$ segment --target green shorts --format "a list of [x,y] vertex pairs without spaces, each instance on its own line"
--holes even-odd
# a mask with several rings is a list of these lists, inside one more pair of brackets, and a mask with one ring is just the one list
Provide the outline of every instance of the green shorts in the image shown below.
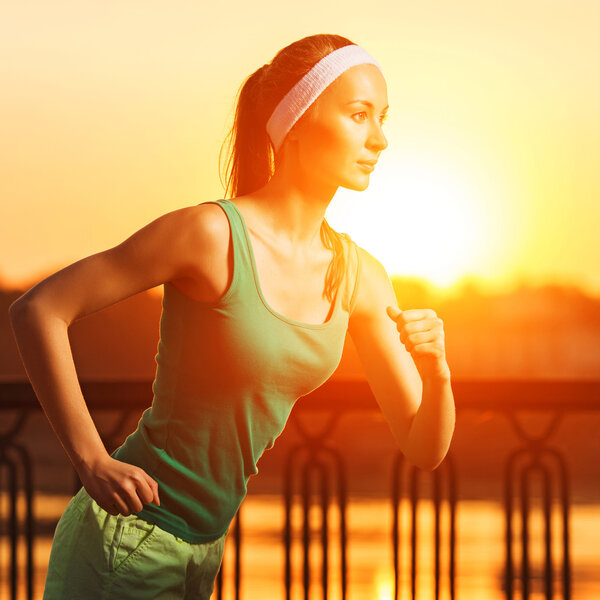
[[83,487],[69,502],[56,527],[49,560],[43,600],[132,600],[136,599],[171,600],[209,600],[222,560],[227,532],[214,542],[190,543],[132,514],[128,516],[109,514],[96,503]]

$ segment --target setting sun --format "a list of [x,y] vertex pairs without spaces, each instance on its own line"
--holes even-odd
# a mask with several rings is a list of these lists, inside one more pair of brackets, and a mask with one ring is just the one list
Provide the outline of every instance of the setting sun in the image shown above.
[[493,243],[493,230],[489,215],[485,210],[487,203],[466,173],[461,173],[457,167],[431,156],[415,154],[409,157],[399,158],[392,156],[382,157],[380,171],[373,173],[367,199],[341,189],[328,214],[331,224],[351,233],[352,238],[379,259],[390,273],[421,276],[440,287],[448,287],[464,276],[479,270]]

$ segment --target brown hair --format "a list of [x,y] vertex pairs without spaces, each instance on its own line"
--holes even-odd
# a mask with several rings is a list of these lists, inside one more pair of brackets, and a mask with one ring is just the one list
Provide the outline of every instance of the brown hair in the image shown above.
[[[277,161],[266,127],[267,120],[279,102],[296,83],[320,60],[338,48],[353,44],[349,39],[334,34],[319,34],[300,39],[279,51],[271,62],[260,67],[245,80],[239,90],[233,125],[222,146],[219,161],[223,167],[225,195],[230,198],[253,192],[267,184],[273,174]],[[325,295],[329,301],[333,301],[334,293],[343,277],[345,264],[342,238],[350,239],[346,234],[336,232],[323,218],[320,232],[322,243],[335,253],[326,273]],[[225,148],[227,158],[223,165],[222,153]]]

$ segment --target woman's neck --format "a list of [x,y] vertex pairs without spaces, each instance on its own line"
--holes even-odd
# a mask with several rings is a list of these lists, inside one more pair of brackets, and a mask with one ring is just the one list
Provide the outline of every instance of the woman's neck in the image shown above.
[[331,186],[317,186],[312,182],[299,181],[299,178],[292,178],[278,170],[266,185],[247,197],[257,200],[256,207],[265,226],[278,235],[286,238],[291,243],[305,246],[320,245],[320,229],[327,208],[338,188]]

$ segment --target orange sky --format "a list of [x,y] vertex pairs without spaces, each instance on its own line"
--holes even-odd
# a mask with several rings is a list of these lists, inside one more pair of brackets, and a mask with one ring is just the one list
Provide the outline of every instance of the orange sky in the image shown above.
[[271,1],[227,4],[173,1],[57,1],[15,2],[3,6],[0,28],[1,193],[0,282],[15,286],[117,243],[163,212],[223,196],[217,173],[218,149],[229,125],[234,95],[242,80],[286,44],[305,35],[322,32],[343,34],[368,49],[382,65],[388,84],[390,115],[385,128],[389,143],[365,193],[340,191],[328,211],[329,220],[380,259],[391,273],[420,275],[445,288],[468,274],[479,277],[486,286],[500,290],[518,281],[572,283],[600,296],[600,168],[600,65],[600,18],[594,1],[420,2],[303,2],[293,14],[289,3]]

